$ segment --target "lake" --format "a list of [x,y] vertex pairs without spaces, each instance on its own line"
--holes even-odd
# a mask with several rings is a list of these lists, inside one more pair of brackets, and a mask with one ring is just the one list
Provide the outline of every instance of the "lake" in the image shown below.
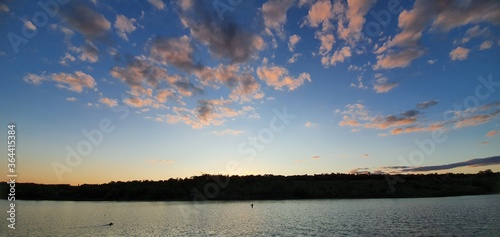
[[[6,218],[1,221],[0,236],[497,236],[500,232],[500,195],[480,195],[455,197],[396,199],[324,200],[243,201],[213,201],[200,203],[180,202],[83,202],[61,201],[16,201],[16,230],[8,229]],[[8,203],[5,199],[0,202],[5,217],[7,217]],[[104,226],[112,221],[114,225]]]

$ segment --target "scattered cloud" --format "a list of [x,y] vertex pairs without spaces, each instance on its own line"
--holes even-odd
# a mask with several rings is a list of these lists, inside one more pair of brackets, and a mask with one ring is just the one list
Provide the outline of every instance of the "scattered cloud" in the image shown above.
[[422,166],[392,166],[373,168],[358,168],[351,171],[351,173],[360,172],[370,172],[374,173],[377,172],[391,174],[407,173],[426,172],[432,172],[464,167],[480,167],[485,166],[496,165],[500,164],[500,156],[493,156],[495,157],[479,158],[473,159],[461,162],[451,163],[442,165]]
[[69,97],[65,99],[68,101],[73,102],[77,100],[77,98],[73,97]]
[[276,66],[262,66],[257,68],[257,76],[269,86],[273,86],[275,90],[281,90],[285,87],[288,87],[288,90],[291,91],[296,89],[300,86],[306,81],[311,81],[310,75],[307,73],[302,73],[296,78],[290,77],[287,68]]
[[42,75],[42,76],[34,74],[28,73],[23,79],[25,82],[36,85],[40,85],[43,81],[48,79],[47,77]]
[[23,79],[25,82],[36,85],[40,85],[44,81],[53,81],[57,83],[57,87],[67,89],[79,93],[81,93],[85,87],[90,89],[94,88],[96,84],[94,78],[87,74],[80,71],[76,71],[75,73],[54,73],[49,76],[44,74],[40,75],[32,74],[27,74]]
[[304,23],[304,24],[308,25],[312,27],[318,27],[319,24],[327,22],[327,21],[333,17],[332,5],[330,1],[329,1],[319,0],[321,1],[316,1],[310,8],[306,19]]
[[317,123],[310,122],[306,122],[304,125],[305,127],[310,128],[315,128],[319,127],[319,124]]
[[[419,43],[424,31],[428,29],[439,30],[443,32],[447,32],[454,28],[474,23],[487,22],[494,24],[500,24],[500,18],[497,10],[500,6],[499,2],[494,0],[478,1],[472,1],[465,3],[461,1],[454,1],[444,4],[440,1],[436,1],[416,0],[412,9],[408,10],[403,10],[400,14],[398,20],[398,27],[402,30],[396,35],[390,38],[376,51],[377,57],[377,62],[373,69],[386,69],[407,67],[414,60],[420,57],[424,54],[424,49]],[[450,52],[450,58],[454,59],[463,60],[467,58],[468,51],[460,50],[452,54]]]
[[157,37],[152,43],[151,49],[150,53],[153,58],[166,65],[172,64],[174,66],[178,68],[186,71],[190,71],[197,70],[203,68],[195,63],[194,64],[193,55],[193,49],[188,36],[185,35],[178,38],[173,38]]
[[214,99],[210,100],[199,100],[197,108],[189,109],[181,107],[173,107],[172,111],[173,113],[165,115],[166,121],[171,124],[183,123],[195,129],[199,129],[204,127],[213,125],[218,126],[223,125],[227,120],[227,119],[245,116],[252,117],[259,116],[255,112],[254,108],[250,106],[243,106],[242,108],[238,109],[233,108],[233,101],[222,99]]
[[295,45],[301,40],[301,37],[295,34],[291,36],[290,35],[288,44],[289,50],[290,52],[294,52]]
[[431,65],[436,63],[437,61],[437,59],[432,59],[427,61],[429,65],[430,64]]
[[440,102],[437,100],[429,100],[427,101],[421,102],[417,104],[417,108],[421,109],[425,109],[438,104]]
[[37,28],[31,21],[27,20],[25,20],[24,23],[24,27],[32,31],[38,30],[37,29]]
[[109,107],[114,107],[118,105],[117,101],[113,99],[103,97],[102,99],[101,97],[99,101],[103,104],[107,105]]
[[456,48],[452,50],[449,54],[450,58],[453,60],[463,60],[467,59],[468,55],[468,54],[470,51],[469,49],[465,48],[459,46],[459,47]]
[[136,19],[132,18],[128,18],[123,15],[117,15],[115,21],[114,26],[117,30],[117,34],[123,39],[128,42],[128,35],[137,29],[136,24]]
[[316,156],[312,156],[311,159],[316,160],[320,159],[321,157],[318,155],[314,155]]
[[163,1],[161,0],[148,0],[149,3],[157,9],[161,10],[165,9],[165,5]]
[[4,12],[9,12],[9,10],[10,10],[8,6],[3,3],[0,3],[0,10]]
[[340,49],[334,52],[334,54],[330,56],[323,56],[321,60],[321,63],[325,66],[333,65],[335,66],[337,62],[344,62],[345,60],[346,59],[351,57],[352,56],[351,49],[349,46],[345,46]]
[[293,54],[293,55],[287,62],[291,64],[296,62],[299,56],[303,55],[299,53],[295,53],[297,54]]
[[479,49],[481,50],[485,50],[491,48],[493,43],[492,41],[485,41],[482,43],[481,44]]
[[74,4],[72,3],[64,5],[60,10],[60,14],[63,19],[73,28],[77,30],[83,34],[87,38],[92,40],[93,39],[103,38],[110,29],[111,28],[111,24],[103,15],[84,5],[79,2]]
[[362,157],[364,158],[368,158],[369,156],[369,154],[363,154]]
[[233,62],[240,63],[245,62],[256,53],[264,48],[265,44],[261,36],[247,25],[236,22],[230,18],[226,18],[221,22],[217,12],[213,10],[212,2],[208,1],[192,1],[192,8],[186,9],[181,8],[179,14],[183,23],[189,30],[192,36],[208,47],[209,51],[216,57],[228,59]]
[[[366,20],[364,17],[368,12],[372,6],[375,2],[375,0],[362,0],[354,1],[350,0],[352,1],[347,1],[348,6],[345,19],[339,20],[338,27],[338,32],[339,38],[343,39],[352,45],[354,45],[356,41],[360,40],[362,36],[362,31]],[[344,20],[347,24],[347,27],[344,26]]]
[[270,0],[262,5],[262,13],[264,21],[264,25],[269,29],[273,29],[279,33],[283,32],[283,25],[286,23],[287,17],[286,13],[293,4],[295,0]]
[[375,90],[376,93],[386,93],[390,91],[399,85],[399,83],[395,82],[389,82],[388,78],[380,74],[376,74],[376,79],[374,83],[373,90]]
[[485,135],[489,137],[490,136],[494,136],[500,134],[500,131],[496,130],[492,130],[490,131]]

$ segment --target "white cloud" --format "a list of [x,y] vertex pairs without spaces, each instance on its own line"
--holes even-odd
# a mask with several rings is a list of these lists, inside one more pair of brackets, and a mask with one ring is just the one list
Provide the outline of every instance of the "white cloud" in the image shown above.
[[136,24],[136,19],[132,18],[129,19],[123,15],[117,15],[115,21],[114,26],[117,30],[117,34],[123,39],[127,41],[128,41],[128,34],[129,34],[136,30],[138,28],[134,25]]
[[294,48],[297,43],[301,40],[301,37],[298,35],[295,34],[289,37],[289,41],[288,45],[290,52],[294,52]]
[[24,23],[24,27],[28,29],[33,31],[37,30],[37,28],[31,21],[27,20],[25,20]]
[[307,73],[302,73],[296,78],[290,77],[286,68],[275,66],[267,67],[269,66],[262,66],[257,68],[257,76],[269,86],[273,86],[275,90],[281,90],[285,87],[288,87],[288,90],[295,90],[305,82],[303,81],[311,81],[310,75]]
[[458,47],[454,49],[449,53],[450,58],[453,60],[463,60],[467,59],[468,55],[468,54],[470,51],[469,49],[461,47]]
[[108,106],[109,107],[114,107],[118,105],[117,101],[113,99],[103,97],[102,99],[101,97],[99,101],[104,104]]
[[488,49],[492,47],[492,41],[483,41],[485,42],[481,43],[480,48],[480,50],[483,50]]
[[165,9],[165,5],[163,1],[161,0],[148,0],[148,2],[154,6],[156,8],[160,10],[161,10]]

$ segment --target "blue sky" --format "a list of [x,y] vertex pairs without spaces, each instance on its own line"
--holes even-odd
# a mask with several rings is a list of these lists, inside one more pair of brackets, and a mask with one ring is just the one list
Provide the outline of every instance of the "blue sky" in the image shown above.
[[3,134],[9,122],[17,125],[18,181],[49,183],[101,183],[116,180],[157,180],[211,173],[234,174],[302,174],[364,172],[381,173],[422,172],[475,172],[486,169],[500,172],[499,156],[500,70],[498,66],[500,41],[500,3],[496,1],[318,1],[310,0],[230,1],[67,1],[45,0],[38,3],[26,1],[0,1],[0,61],[5,82],[1,90],[0,108]]

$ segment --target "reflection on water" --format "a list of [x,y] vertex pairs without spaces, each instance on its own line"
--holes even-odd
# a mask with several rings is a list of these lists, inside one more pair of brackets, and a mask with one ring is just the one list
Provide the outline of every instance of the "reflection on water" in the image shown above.
[[[410,199],[325,200],[252,201],[210,202],[201,203],[177,202],[94,202],[16,201],[17,219],[16,230],[7,229],[7,222],[4,218],[0,229],[0,236],[375,236],[496,236],[500,231],[500,195],[484,195],[457,197]],[[0,206],[7,210],[8,201],[2,200]]]

